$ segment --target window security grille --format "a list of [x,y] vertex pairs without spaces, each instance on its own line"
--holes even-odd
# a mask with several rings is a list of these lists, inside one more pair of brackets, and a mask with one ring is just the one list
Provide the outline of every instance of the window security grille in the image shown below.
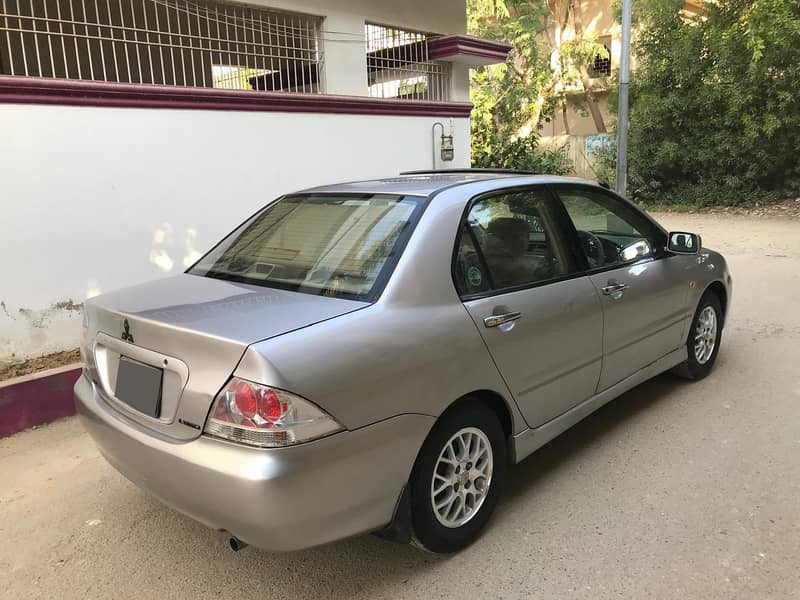
[[590,75],[593,77],[607,77],[611,75],[611,59],[610,55],[611,39],[609,35],[598,39],[598,43],[604,47],[607,53],[606,55],[597,54],[590,68]]
[[402,30],[394,27],[368,23],[365,27],[369,95],[373,97],[418,100],[445,101],[449,99],[451,64],[428,60],[428,40],[433,37],[429,34]]
[[322,58],[319,42],[321,19],[315,16],[275,11],[244,5],[198,0],[0,0],[0,74],[127,83],[321,93],[320,74]]

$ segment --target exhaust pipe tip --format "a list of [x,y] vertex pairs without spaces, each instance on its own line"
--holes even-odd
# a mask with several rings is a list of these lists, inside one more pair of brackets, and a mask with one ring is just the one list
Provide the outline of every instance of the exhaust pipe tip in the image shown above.
[[242,541],[234,536],[229,537],[229,543],[230,547],[234,552],[238,552],[248,546],[248,544]]

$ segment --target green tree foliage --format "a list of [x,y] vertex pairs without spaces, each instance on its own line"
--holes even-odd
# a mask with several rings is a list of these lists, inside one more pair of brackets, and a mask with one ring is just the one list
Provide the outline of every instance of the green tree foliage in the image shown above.
[[683,202],[700,205],[729,204],[778,197],[800,190],[800,2],[796,0],[719,0],[707,3],[705,15],[690,18],[681,12],[682,0],[641,0],[635,7],[638,28],[635,37],[636,66],[631,85],[630,188],[636,199],[647,202]]
[[605,131],[605,125],[595,105],[588,69],[597,54],[607,55],[606,49],[591,36],[584,33],[577,2],[570,0],[468,0],[468,27],[471,34],[511,42],[512,50],[507,63],[478,69],[472,75],[472,100],[475,107],[472,118],[473,165],[477,166],[512,167],[559,173],[568,172],[572,167],[562,152],[540,150],[536,145],[539,123],[560,109],[565,112],[566,103],[575,101],[575,89],[579,90],[578,98],[591,101],[585,104],[591,108],[598,130]]

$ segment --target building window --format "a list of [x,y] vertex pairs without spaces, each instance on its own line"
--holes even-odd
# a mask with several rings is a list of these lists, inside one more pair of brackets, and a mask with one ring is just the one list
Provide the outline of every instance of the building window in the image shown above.
[[319,45],[320,17],[296,13],[280,12],[244,5],[197,0],[2,0],[0,18],[0,74],[124,83],[321,93],[320,70],[322,58]]
[[611,57],[610,53],[611,41],[611,36],[605,36],[598,39],[598,43],[604,47],[606,51],[604,54],[596,54],[593,64],[590,69],[590,73],[592,77],[607,77],[611,75]]
[[450,95],[450,64],[429,60],[428,55],[428,40],[432,38],[431,34],[409,31],[382,25],[367,23],[365,29],[369,95],[373,97],[413,100],[447,101]]

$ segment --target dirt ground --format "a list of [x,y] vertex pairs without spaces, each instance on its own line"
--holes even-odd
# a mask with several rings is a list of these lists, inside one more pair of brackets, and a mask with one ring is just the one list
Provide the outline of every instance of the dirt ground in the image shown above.
[[678,207],[671,209],[663,209],[661,214],[685,214],[708,215],[744,216],[761,218],[764,217],[786,219],[800,219],[800,198],[796,198],[777,203],[761,204],[756,203],[754,206],[742,207],[719,207],[715,208],[683,210]]
[[121,477],[105,462],[74,418],[0,440],[0,589],[0,598],[122,599],[211,598],[269,599],[344,598],[477,598],[776,599],[800,598],[800,221],[736,215],[657,215],[667,227],[700,232],[707,246],[725,252],[734,277],[732,305],[715,371],[703,381],[690,383],[665,373],[610,403],[509,471],[506,491],[487,530],[477,543],[455,556],[432,556],[367,535],[302,552],[274,554],[250,548],[235,554],[228,549],[224,537],[161,505]]

